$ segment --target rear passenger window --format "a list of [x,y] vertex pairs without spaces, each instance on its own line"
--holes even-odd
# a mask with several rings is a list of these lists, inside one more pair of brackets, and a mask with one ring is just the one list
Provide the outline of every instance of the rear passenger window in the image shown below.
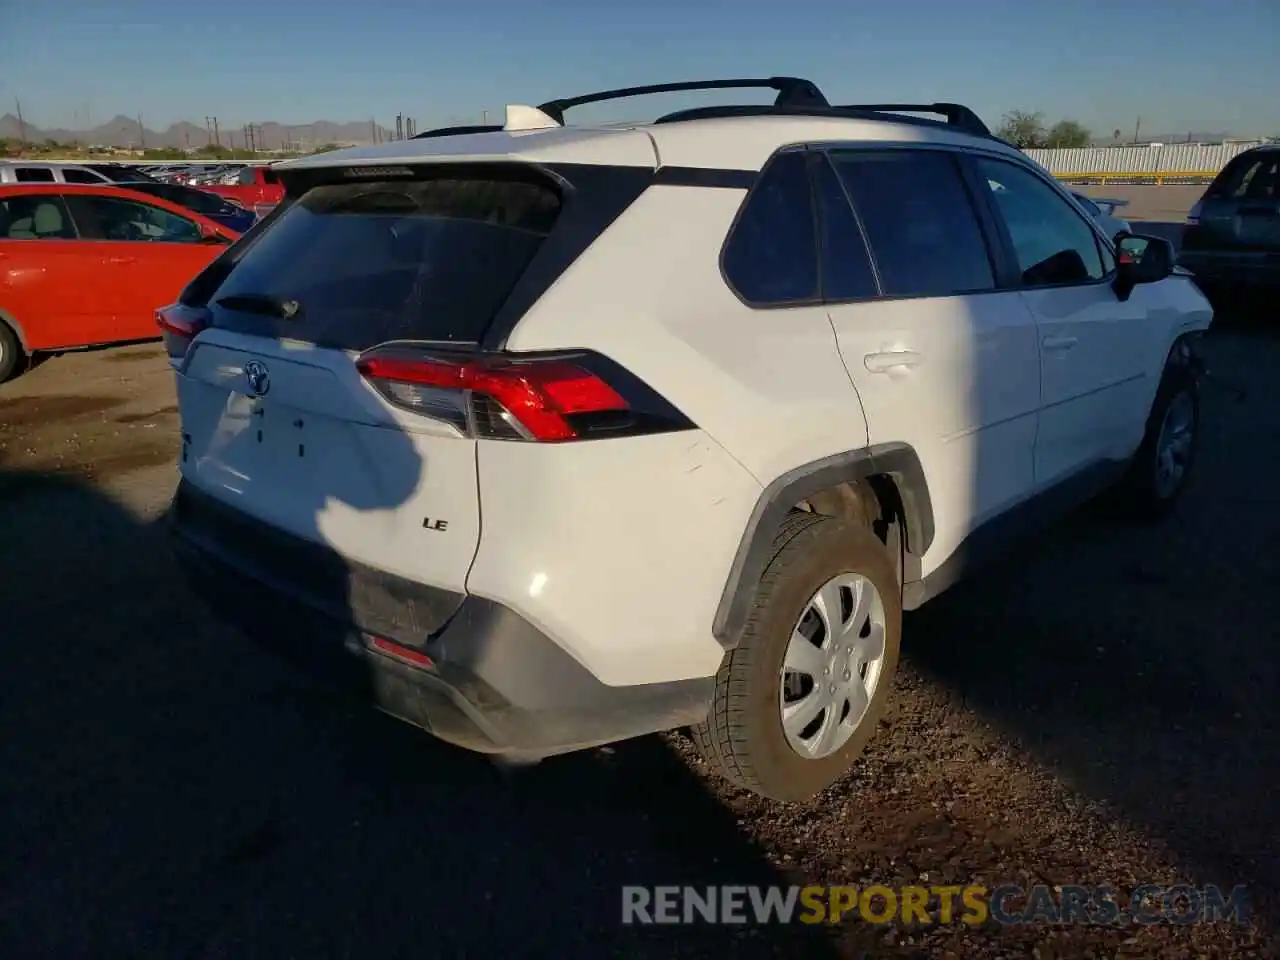
[[767,165],[747,199],[724,250],[723,265],[726,279],[744,301],[757,307],[811,301],[818,299],[818,264],[816,235],[811,192],[803,152],[790,152],[779,155]]
[[893,151],[836,151],[829,154],[861,220],[879,275],[883,295],[896,297],[943,296],[994,289],[994,273],[974,206],[955,160],[943,151],[897,150]]
[[42,194],[43,195],[10,196],[0,200],[0,239],[15,240],[36,240],[45,239],[68,240],[77,238],[75,226],[62,198],[56,195]]
[[822,276],[823,298],[828,301],[845,301],[874,298],[880,293],[861,229],[838,177],[828,160],[820,155],[815,166],[815,184],[819,207],[820,234],[822,243]]
[[17,182],[41,183],[50,183],[55,182],[55,177],[51,169],[47,168],[34,168],[18,167],[15,171],[15,178]]

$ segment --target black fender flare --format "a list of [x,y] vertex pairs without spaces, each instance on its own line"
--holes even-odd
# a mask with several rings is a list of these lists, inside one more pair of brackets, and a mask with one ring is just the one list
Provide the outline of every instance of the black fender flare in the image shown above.
[[734,649],[738,644],[762,578],[772,554],[774,538],[784,518],[796,503],[832,486],[877,475],[892,477],[901,497],[904,516],[905,548],[916,557],[921,556],[932,542],[935,530],[932,505],[924,470],[916,451],[907,444],[891,443],[835,454],[790,470],[773,480],[762,492],[750,516],[731,566],[713,622],[713,634],[724,649]]

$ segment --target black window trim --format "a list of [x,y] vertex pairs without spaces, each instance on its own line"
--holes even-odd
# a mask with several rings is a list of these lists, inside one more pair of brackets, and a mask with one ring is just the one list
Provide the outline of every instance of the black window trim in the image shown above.
[[[825,305],[835,305],[885,299],[883,283],[878,263],[872,254],[870,241],[861,216],[848,193],[847,188],[826,151],[819,149],[808,150],[810,159],[808,170],[810,180],[814,217],[818,230],[818,255],[819,291]],[[827,295],[825,269],[828,259],[827,255],[824,205],[817,180],[819,165],[825,165],[835,179],[857,229],[877,293],[874,298],[832,298]]]
[[[807,308],[824,305],[821,256],[822,245],[817,206],[816,185],[808,155],[810,151],[809,145],[804,143],[782,145],[768,157],[751,187],[747,189],[722,242],[717,261],[720,275],[723,283],[739,302],[750,309],[764,311]],[[792,154],[800,154],[804,160],[804,169],[810,197],[810,220],[814,237],[817,280],[815,296],[809,298],[770,302],[755,302],[746,298],[731,280],[725,264],[727,252],[737,232],[738,227],[762,183],[767,183],[766,174],[781,157]]]
[[[911,152],[935,152],[948,154],[961,180],[979,228],[993,277],[993,287],[939,294],[935,293],[909,294],[884,294],[882,284],[880,296],[872,298],[844,298],[823,301],[830,306],[910,300],[979,296],[1009,292],[1020,283],[1020,273],[1001,239],[999,227],[985,198],[979,200],[972,167],[961,155],[966,151],[962,146],[946,143],[917,143],[897,141],[874,142],[862,141],[825,141],[810,148],[825,155],[828,162],[835,168],[830,153],[878,153],[894,151]],[[879,286],[880,270],[860,215],[841,179],[841,185],[862,235]]]
[[1032,291],[1097,287],[1115,285],[1117,262],[1113,241],[1106,236],[1098,222],[1081,211],[1071,198],[1069,192],[1055,179],[1029,163],[998,152],[967,148],[961,151],[968,155],[964,164],[969,168],[971,177],[979,184],[986,185],[986,179],[978,168],[977,160],[982,159],[1005,163],[1023,170],[1039,180],[1060,196],[1069,212],[1086,224],[1090,231],[1104,268],[1109,257],[1111,266],[1100,279],[1079,282],[1029,285],[1023,281],[1012,239],[991,189],[987,187],[983,201],[994,221],[1007,261],[1012,265],[1015,278],[1014,289]]

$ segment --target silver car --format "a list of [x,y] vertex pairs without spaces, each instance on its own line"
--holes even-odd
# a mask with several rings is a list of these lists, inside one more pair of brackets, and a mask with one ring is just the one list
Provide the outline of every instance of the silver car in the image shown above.
[[1114,238],[1120,232],[1128,233],[1132,232],[1129,222],[1114,215],[1118,208],[1127,205],[1128,201],[1111,198],[1095,198],[1071,189],[1071,194],[1082,207],[1101,224],[1108,237]]
[[23,160],[0,161],[0,184],[37,183],[109,184],[113,182],[110,178],[86,166],[77,164]]

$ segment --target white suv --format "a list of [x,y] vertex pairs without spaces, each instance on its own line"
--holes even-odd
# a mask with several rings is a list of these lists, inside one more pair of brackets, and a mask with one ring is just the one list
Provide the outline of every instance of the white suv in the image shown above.
[[[216,611],[299,660],[361,684],[382,709],[469,749],[526,760],[662,730],[691,727],[703,753],[732,780],[773,799],[803,799],[837,780],[865,745],[890,694],[903,618],[997,546],[1117,481],[1136,511],[1163,512],[1187,479],[1199,428],[1195,337],[1211,323],[1211,309],[1161,239],[1125,238],[1119,249],[1052,178],[955,104],[831,106],[808,81],[774,78],[635,88],[508,110],[506,126],[432,133],[277,165],[288,198],[158,314],[176,374],[182,420],[181,479],[172,510],[174,549]],[[737,85],[778,89],[776,105],[694,108],[630,127],[564,127],[567,106],[639,93]]]

